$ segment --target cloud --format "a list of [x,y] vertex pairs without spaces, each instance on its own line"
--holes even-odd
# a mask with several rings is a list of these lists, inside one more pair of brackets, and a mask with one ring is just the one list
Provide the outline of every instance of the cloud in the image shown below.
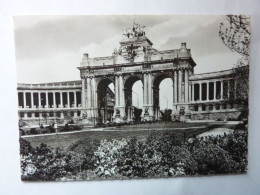
[[221,18],[219,17],[209,23],[205,25],[201,19],[201,23],[197,23],[189,24],[192,26],[188,27],[188,30],[185,28],[188,32],[184,33],[171,36],[168,39],[164,44],[161,44],[160,49],[171,49],[174,45],[178,44],[179,47],[181,42],[186,42],[188,47],[191,48],[193,54],[200,57],[202,56],[214,54],[219,53],[225,53],[229,51],[228,49],[221,41],[218,34],[220,22],[221,22]]
[[145,24],[149,26],[153,26],[166,20],[166,16],[153,17],[145,16],[93,16],[41,16],[17,16],[14,21],[15,23],[15,34],[16,58],[19,60],[49,57],[59,52],[77,52],[82,47],[89,44],[100,44],[107,39],[109,39],[114,36],[122,33],[122,28],[132,24],[133,20],[140,21],[140,23]]
[[180,48],[181,42],[186,42],[192,53],[193,58],[197,64],[195,71],[197,73],[213,70],[229,69],[237,61],[237,56],[228,49],[221,41],[218,36],[218,31],[219,23],[224,20],[223,16],[178,16],[171,15],[151,16],[147,15],[143,16],[125,16],[18,16],[14,17],[15,33],[16,59],[18,76],[18,82],[25,82],[29,83],[58,81],[79,79],[79,71],[75,68],[79,66],[82,57],[82,53],[89,53],[90,57],[108,56],[112,54],[113,50],[119,46],[119,42],[122,37],[122,28],[131,26],[133,21],[137,21],[141,24],[146,26],[146,36],[154,43],[154,47],[159,50],[174,49]]

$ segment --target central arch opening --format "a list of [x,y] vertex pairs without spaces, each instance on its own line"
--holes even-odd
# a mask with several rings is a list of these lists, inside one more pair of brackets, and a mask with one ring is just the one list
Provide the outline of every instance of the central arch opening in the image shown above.
[[126,80],[124,88],[125,88],[125,110],[126,116],[128,121],[133,121],[137,122],[141,121],[141,117],[143,104],[143,84],[140,77],[136,76],[132,76]]
[[97,89],[97,93],[98,99],[97,97],[98,113],[98,121],[104,123],[111,122],[113,117],[115,100],[114,84],[112,80],[108,78],[105,78],[98,83]]
[[154,110],[155,120],[161,120],[159,119],[170,121],[171,119],[172,108],[173,102],[173,80],[169,76],[165,74],[162,74],[154,78],[153,88],[154,104],[153,102]]

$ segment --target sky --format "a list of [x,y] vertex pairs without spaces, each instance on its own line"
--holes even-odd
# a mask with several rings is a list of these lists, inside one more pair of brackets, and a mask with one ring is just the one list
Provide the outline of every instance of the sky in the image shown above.
[[[230,69],[237,61],[242,56],[229,50],[222,42],[218,36],[219,26],[221,22],[225,22],[225,16],[192,15],[188,16],[175,15],[139,16],[132,16],[14,16],[14,32],[15,40],[17,72],[17,83],[37,83],[76,80],[80,80],[80,73],[78,69],[84,53],[88,53],[90,57],[111,56],[114,49],[119,47],[119,43],[122,38],[122,29],[132,25],[133,21],[137,22],[145,26],[146,36],[154,43],[153,47],[158,50],[179,49],[182,42],[186,42],[187,48],[191,49],[192,56],[197,65],[194,70],[195,74]],[[167,100],[169,107],[171,98],[166,86],[166,89],[160,92],[162,107],[167,107]],[[160,85],[169,85],[170,80],[166,80]],[[132,89],[141,88],[139,81]],[[141,96],[138,101],[141,102]]]

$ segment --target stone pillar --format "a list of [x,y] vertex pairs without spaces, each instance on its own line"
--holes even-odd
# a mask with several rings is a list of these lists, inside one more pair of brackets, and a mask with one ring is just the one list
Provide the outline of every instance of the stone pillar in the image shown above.
[[179,70],[178,73],[178,102],[181,103],[182,101],[182,70]]
[[26,107],[26,92],[23,92],[23,103],[25,109]]
[[184,70],[185,72],[185,81],[184,85],[185,83],[184,87],[185,91],[184,89],[185,95],[185,97],[184,95],[186,104],[189,100],[188,96],[189,98],[189,70]]
[[41,95],[39,91],[38,93],[38,108],[42,107],[41,106]]
[[56,101],[55,92],[53,92],[53,107],[56,108]]
[[177,88],[178,90],[177,81],[177,72],[175,69],[174,74],[174,103],[178,103],[178,93]]
[[214,89],[213,96],[213,100],[216,100],[216,81],[212,82],[214,83]]
[[74,112],[74,118],[77,118],[77,112]]
[[207,97],[206,99],[208,102],[209,98],[209,82],[205,83],[207,84]]
[[189,83],[189,101],[188,99],[189,102],[192,101],[192,85],[193,84]]
[[118,107],[119,96],[117,95],[119,95],[118,92],[119,91],[118,88],[118,77],[119,76],[115,75],[115,107]]
[[93,96],[93,107],[97,108],[98,107],[97,102],[97,90],[96,79],[94,78],[92,78],[92,82],[93,86],[92,90]]
[[77,102],[76,91],[74,91],[74,107],[77,107]]
[[60,103],[62,109],[63,107],[63,99],[62,90],[60,93]]
[[148,82],[147,87],[148,85],[147,94],[148,94],[147,101],[148,105],[151,105],[151,95],[152,97],[151,92],[151,77],[150,73],[148,73],[147,78]]
[[149,114],[152,116],[154,116],[153,109],[153,91],[152,76],[150,72],[148,75],[148,105],[150,106],[149,110]]
[[71,92],[67,92],[67,103],[69,109],[70,107],[70,98],[69,93]]
[[119,77],[120,92],[120,106],[123,107],[124,107],[125,103],[125,99],[124,101],[125,98],[124,95],[125,97],[124,92],[123,78],[121,74]]
[[82,84],[81,99],[81,107],[84,109],[86,107],[85,102],[86,99],[85,94],[86,82],[85,84],[85,79],[83,76],[82,80]]
[[192,101],[195,101],[195,94],[194,96],[195,92],[195,86],[194,88],[195,84],[194,82],[192,85]]
[[88,76],[87,81],[87,107],[90,108],[91,106],[91,101],[92,103],[91,97],[92,99],[92,95],[91,90],[92,92],[91,87],[91,80]]
[[30,93],[31,97],[31,108],[35,107],[34,106],[33,96],[33,92]]
[[45,93],[46,97],[46,107],[49,108],[48,93],[48,92]]
[[202,101],[202,83],[199,83],[199,101]]
[[147,99],[147,90],[148,86],[147,85],[148,83],[147,78],[147,74],[146,73],[143,75],[144,77],[143,92],[143,97],[144,95],[143,101],[143,105],[147,105],[148,104]]
[[221,96],[220,99],[223,100],[223,79],[221,82],[221,94],[220,92]]

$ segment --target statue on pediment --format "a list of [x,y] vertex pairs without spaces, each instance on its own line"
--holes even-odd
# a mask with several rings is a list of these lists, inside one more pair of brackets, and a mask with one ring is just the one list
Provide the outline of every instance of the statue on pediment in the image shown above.
[[130,38],[135,38],[143,36],[145,36],[145,30],[144,32],[145,26],[141,26],[140,24],[133,22],[133,26],[130,28],[131,27],[125,28],[123,28],[123,37]]

